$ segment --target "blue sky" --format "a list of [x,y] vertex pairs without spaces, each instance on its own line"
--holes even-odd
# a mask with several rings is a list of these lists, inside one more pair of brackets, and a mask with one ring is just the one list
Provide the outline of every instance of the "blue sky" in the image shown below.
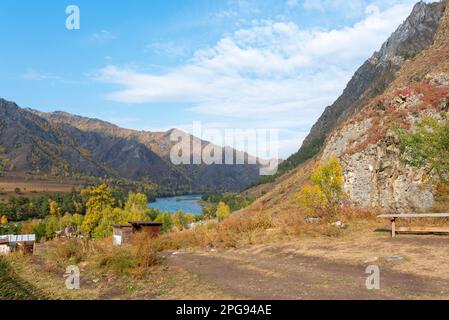
[[[21,106],[46,111],[60,110],[106,120],[127,128],[157,131],[175,127],[188,131],[193,121],[200,121],[206,126],[220,128],[280,129],[280,156],[285,157],[297,150],[310,128],[325,108],[337,98],[358,66],[371,55],[410,13],[415,0],[151,0],[106,1],[2,0],[0,4],[0,96],[16,102]],[[65,29],[66,7],[73,4],[81,9],[81,30]]]

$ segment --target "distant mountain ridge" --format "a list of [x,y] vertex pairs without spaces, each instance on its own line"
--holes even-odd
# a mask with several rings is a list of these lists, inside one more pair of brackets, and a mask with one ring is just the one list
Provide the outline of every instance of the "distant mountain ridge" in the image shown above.
[[48,174],[62,177],[81,176],[124,178],[152,182],[169,189],[194,191],[209,190],[239,190],[258,179],[260,165],[188,165],[176,166],[171,163],[169,157],[170,151],[175,142],[170,141],[171,130],[167,132],[149,132],[124,129],[105,121],[78,116],[63,112],[45,113],[29,109],[22,109],[14,103],[0,99],[0,145],[6,148],[6,156],[11,162],[13,172],[26,172],[32,175],[41,175]]

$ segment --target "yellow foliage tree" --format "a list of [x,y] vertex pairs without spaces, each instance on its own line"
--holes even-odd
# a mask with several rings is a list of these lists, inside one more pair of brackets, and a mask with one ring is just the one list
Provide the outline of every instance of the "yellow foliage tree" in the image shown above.
[[86,234],[91,235],[94,230],[98,225],[102,219],[102,215],[103,215],[107,212],[111,212],[115,202],[114,198],[112,194],[112,191],[107,185],[103,184],[96,188],[92,188],[87,190],[83,190],[83,194],[88,194],[88,199],[86,203],[86,214],[81,227],[81,231]]
[[328,203],[326,198],[320,187],[316,185],[307,185],[302,188],[300,192],[297,193],[296,198],[299,204],[302,208],[306,209],[308,214],[321,216],[321,211],[326,208]]
[[301,206],[312,214],[320,216],[327,216],[334,217],[337,213],[338,209],[347,197],[346,193],[344,191],[344,179],[342,169],[337,158],[336,157],[332,157],[324,162],[317,165],[313,171],[310,177],[311,184],[303,187],[300,192],[297,193],[296,198]]
[[57,216],[59,215],[61,210],[60,209],[57,202],[52,200],[49,200],[49,211],[51,216]]
[[148,207],[148,199],[146,195],[144,194],[130,192],[127,199],[125,206],[125,211],[133,212],[146,210]]
[[184,230],[186,227],[186,222],[184,214],[182,210],[180,210],[178,211],[172,215],[173,223],[174,226],[180,231]]
[[0,220],[0,222],[2,225],[6,225],[8,222],[8,220],[6,216],[4,215],[3,215]]
[[223,202],[219,202],[218,206],[217,207],[216,216],[219,221],[222,221],[229,217],[231,213],[230,207]]
[[196,219],[195,215],[191,214],[186,214],[185,217],[185,224],[188,225],[195,222],[196,220]]

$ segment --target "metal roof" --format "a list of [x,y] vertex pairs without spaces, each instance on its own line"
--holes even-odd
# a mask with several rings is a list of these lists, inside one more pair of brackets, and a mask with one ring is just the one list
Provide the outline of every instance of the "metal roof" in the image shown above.
[[33,234],[29,234],[31,235],[8,235],[0,236],[0,242],[10,242],[8,243],[15,242],[35,242],[36,240],[36,236]]
[[134,221],[130,221],[129,223],[134,226],[161,226],[164,224],[162,223],[154,222],[150,222]]

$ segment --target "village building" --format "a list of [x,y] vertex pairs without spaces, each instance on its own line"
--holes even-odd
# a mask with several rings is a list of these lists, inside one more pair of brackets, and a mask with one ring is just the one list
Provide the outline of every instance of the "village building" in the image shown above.
[[10,235],[0,236],[0,254],[6,255],[13,251],[17,251],[21,252],[25,254],[33,254],[35,250],[36,235],[32,234],[30,235]]
[[120,246],[124,244],[130,243],[132,239],[132,235],[136,233],[142,232],[147,234],[149,238],[155,238],[159,236],[162,225],[162,223],[150,222],[132,221],[127,224],[119,224],[113,225],[113,241],[114,245]]

